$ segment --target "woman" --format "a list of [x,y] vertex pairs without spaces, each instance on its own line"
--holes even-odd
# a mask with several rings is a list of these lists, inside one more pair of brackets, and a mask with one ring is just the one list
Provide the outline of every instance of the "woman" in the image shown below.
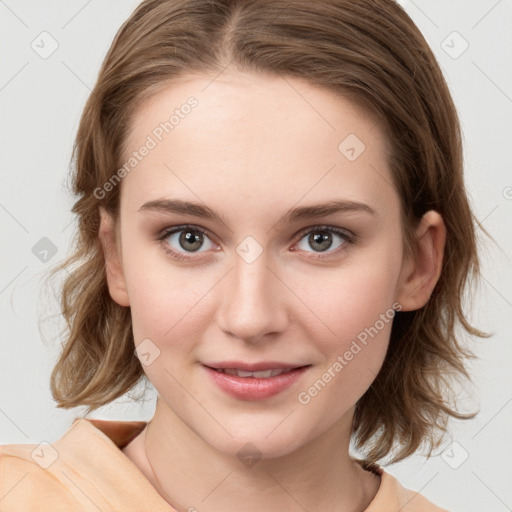
[[[108,422],[78,418],[63,437],[51,445],[8,445],[1,447],[5,510],[153,510],[203,511],[258,510],[443,511],[420,494],[405,489],[380,465],[402,460],[426,445],[429,456],[440,443],[449,417],[472,418],[455,410],[448,375],[467,376],[463,360],[472,355],[460,347],[455,331],[459,325],[475,336],[484,334],[472,327],[460,307],[465,285],[478,266],[472,213],[464,190],[459,121],[444,78],[428,45],[406,13],[392,0],[330,1],[151,0],[142,2],[115,37],[83,113],[75,144],[74,190],[78,198],[73,209],[80,219],[76,253],[62,268],[73,266],[63,288],[62,308],[71,330],[50,382],[59,407],[88,406],[89,412],[120,397],[144,377],[159,391],[155,414],[150,422]],[[348,453],[352,439],[362,459]]]

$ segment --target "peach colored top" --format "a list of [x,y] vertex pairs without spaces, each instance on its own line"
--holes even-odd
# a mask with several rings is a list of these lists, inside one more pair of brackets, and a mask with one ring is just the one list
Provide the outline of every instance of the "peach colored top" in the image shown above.
[[[5,512],[136,512],[177,512],[160,495],[139,469],[121,450],[145,428],[146,421],[113,421],[88,419],[77,417],[64,435],[53,444],[12,444],[0,445],[0,511]],[[377,465],[370,469],[382,476],[378,493],[364,512],[449,512],[436,506],[421,495],[405,488],[391,475]]]

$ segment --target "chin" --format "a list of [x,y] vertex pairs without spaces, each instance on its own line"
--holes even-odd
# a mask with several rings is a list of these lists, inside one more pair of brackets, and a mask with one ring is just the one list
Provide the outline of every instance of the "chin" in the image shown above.
[[[236,457],[241,460],[246,458],[265,459],[272,459],[288,455],[309,441],[303,428],[295,428],[287,418],[281,425],[277,420],[273,419],[267,423],[261,418],[254,418],[250,420],[246,420],[245,424],[240,422],[224,425],[230,436],[223,429],[221,435],[209,429],[204,432],[197,432],[205,442],[219,451],[231,457]],[[266,427],[272,422],[272,428]]]

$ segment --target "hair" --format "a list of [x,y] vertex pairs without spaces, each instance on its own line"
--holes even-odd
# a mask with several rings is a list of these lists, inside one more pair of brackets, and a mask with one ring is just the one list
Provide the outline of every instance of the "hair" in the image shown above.
[[455,379],[470,379],[464,360],[476,357],[461,341],[461,335],[489,336],[470,324],[462,305],[468,287],[480,274],[475,223],[484,231],[471,210],[463,180],[463,149],[458,114],[437,61],[421,33],[403,9],[394,0],[144,0],[118,31],[101,67],[98,78],[83,111],[73,149],[72,190],[77,199],[72,210],[79,218],[71,255],[52,272],[68,271],[62,287],[61,307],[66,323],[66,339],[51,375],[51,393],[61,409],[87,405],[89,412],[118,398],[146,376],[135,353],[130,309],[113,302],[107,285],[104,254],[99,239],[100,205],[118,220],[120,188],[115,186],[99,200],[93,192],[105,184],[122,164],[123,146],[137,107],[178,78],[191,74],[219,74],[230,64],[242,71],[303,79],[354,102],[376,121],[390,142],[389,168],[401,201],[404,250],[414,253],[414,230],[425,211],[436,210],[441,214],[448,230],[441,275],[427,304],[417,311],[398,311],[394,318],[388,350],[380,372],[355,407],[352,428],[353,440],[371,465],[392,454],[391,463],[408,457],[425,444],[429,449],[428,456],[441,444],[449,418],[470,419],[478,413],[462,414],[455,408]]

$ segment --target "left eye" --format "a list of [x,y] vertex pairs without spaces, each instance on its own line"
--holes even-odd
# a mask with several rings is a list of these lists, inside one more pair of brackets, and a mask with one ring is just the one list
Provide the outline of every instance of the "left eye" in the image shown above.
[[[334,253],[341,247],[352,242],[352,237],[346,232],[336,228],[330,227],[318,227],[311,229],[305,233],[298,245],[299,249],[307,251],[307,248],[299,247],[303,240],[310,247],[312,247],[316,250],[313,252],[325,252],[332,248],[329,252]],[[341,240],[337,245],[333,240],[333,236]],[[334,242],[334,246],[333,250],[332,247]]]

